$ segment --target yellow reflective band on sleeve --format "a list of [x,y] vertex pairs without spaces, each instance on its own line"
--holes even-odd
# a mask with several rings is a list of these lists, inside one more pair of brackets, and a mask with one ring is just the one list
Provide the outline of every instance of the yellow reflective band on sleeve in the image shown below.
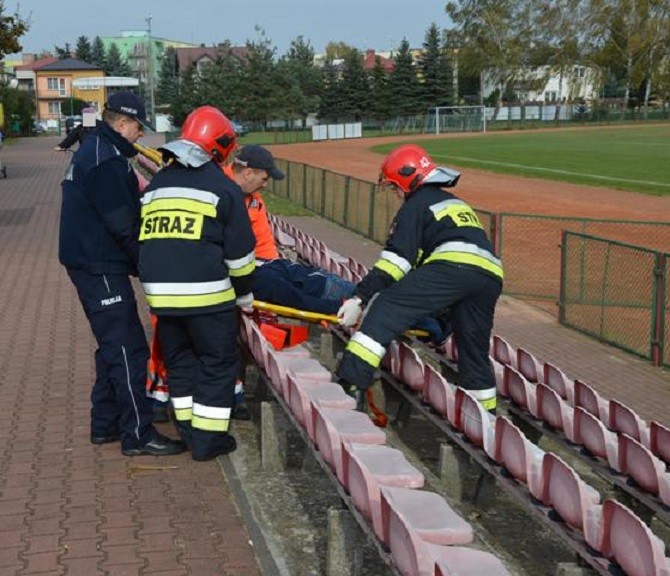
[[179,239],[198,240],[201,238],[204,219],[203,214],[195,214],[179,211],[160,211],[153,215],[147,216],[142,219],[141,228],[139,239],[141,241],[156,239]]
[[148,203],[142,206],[141,215],[143,218],[150,214],[161,211],[184,211],[214,218],[216,215],[216,207],[210,203],[206,203],[195,200],[182,198],[164,198],[160,199],[155,199]]
[[378,368],[381,362],[381,358],[377,355],[356,341],[350,340],[346,348],[347,351],[358,357],[365,362],[370,365],[374,368]]
[[242,277],[251,274],[255,268],[256,264],[255,255],[253,251],[243,257],[233,260],[224,260],[229,269],[229,275],[233,277]]
[[235,300],[235,294],[234,289],[230,288],[221,292],[209,294],[185,295],[165,295],[145,294],[147,302],[151,308],[194,308],[211,306],[233,301]]
[[212,419],[201,416],[193,415],[191,422],[191,426],[196,429],[213,432],[227,432],[229,428],[229,419]]
[[405,273],[399,268],[394,264],[387,260],[380,259],[375,263],[373,267],[382,270],[390,276],[396,281],[397,281],[404,277]]
[[436,261],[444,261],[456,263],[466,264],[487,270],[501,279],[503,279],[504,276],[502,267],[481,256],[472,253],[454,252],[437,252],[428,257],[424,262],[424,264]]
[[498,398],[494,397],[492,398],[479,400],[480,403],[484,409],[488,411],[496,409],[497,405],[497,399]]
[[174,413],[176,420],[181,421],[190,421],[192,418],[192,408],[184,408],[182,409],[174,408]]

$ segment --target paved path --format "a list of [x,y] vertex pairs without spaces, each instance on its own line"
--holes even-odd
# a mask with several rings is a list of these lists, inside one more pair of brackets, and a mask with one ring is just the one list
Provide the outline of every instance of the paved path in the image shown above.
[[[653,419],[670,426],[670,372],[653,367],[647,362],[611,346],[596,341],[571,329],[562,326],[548,313],[511,298],[503,297],[497,306],[494,331],[515,347],[523,346],[541,360],[550,362],[560,368],[571,378],[578,378],[590,384],[605,397],[622,400],[649,421]],[[290,217],[289,220],[305,232],[325,242],[327,246],[345,256],[351,256],[370,267],[377,258],[382,247],[365,238],[348,231],[329,221],[313,217]]]
[[[254,576],[260,574],[252,546],[217,462],[194,463],[188,454],[172,457],[123,458],[118,444],[95,447],[89,443],[89,395],[94,376],[94,342],[74,290],[57,260],[58,221],[60,205],[60,180],[70,156],[50,150],[59,139],[50,137],[24,139],[5,146],[2,152],[8,167],[9,180],[0,180],[0,390],[5,420],[0,428],[0,575],[5,576],[136,576],[154,574],[162,576]],[[162,432],[174,434],[171,425],[163,425]]]

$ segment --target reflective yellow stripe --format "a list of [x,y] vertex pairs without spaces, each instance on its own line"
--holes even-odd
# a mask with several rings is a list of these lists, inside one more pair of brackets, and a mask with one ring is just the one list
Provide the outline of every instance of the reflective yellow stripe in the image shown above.
[[474,254],[455,252],[437,252],[439,253],[434,253],[425,260],[424,263],[428,263],[434,261],[447,261],[457,263],[466,264],[481,268],[488,271],[502,279],[504,275],[501,267],[491,262],[485,258]]
[[242,277],[250,274],[254,271],[255,267],[255,261],[253,261],[241,268],[234,269],[229,267],[229,275],[232,277]]
[[193,415],[191,422],[192,427],[198,429],[213,432],[227,432],[229,427],[229,419],[212,419]]
[[475,212],[466,204],[461,204],[459,205],[451,205],[435,213],[435,218],[439,221],[445,217],[449,217],[457,227],[473,227],[482,228],[481,224]]
[[181,421],[190,421],[192,418],[192,408],[187,408],[179,409],[175,408],[174,413],[176,420]]
[[359,343],[354,341],[350,341],[346,348],[346,350],[358,357],[368,364],[375,368],[379,367],[381,360],[381,358]]
[[235,291],[231,288],[221,292],[211,294],[193,295],[154,295],[146,294],[146,299],[150,307],[155,308],[191,308],[211,306],[235,300]]
[[479,400],[480,403],[485,410],[491,410],[496,409],[497,403],[497,399],[498,398],[494,397],[492,398]]
[[405,274],[405,272],[399,268],[399,267],[387,260],[380,259],[375,263],[373,267],[382,270],[388,274],[396,281],[400,280]]
[[143,205],[141,211],[141,216],[144,217],[149,214],[159,211],[170,210],[177,210],[190,212],[204,215],[212,218],[216,217],[216,207],[211,204],[189,199],[181,198],[164,198],[153,200],[147,204]]

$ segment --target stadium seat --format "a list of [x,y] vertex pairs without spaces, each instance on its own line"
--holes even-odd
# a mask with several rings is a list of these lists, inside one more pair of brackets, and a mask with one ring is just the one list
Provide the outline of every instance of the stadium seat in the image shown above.
[[667,576],[670,572],[668,560],[665,556],[665,547],[661,540],[628,508],[615,500],[607,499],[603,504],[598,528],[597,539],[592,546],[606,558],[615,562],[627,576]]
[[596,490],[584,482],[571,467],[555,454],[547,453],[543,459],[542,470],[543,481],[539,499],[544,505],[552,508],[562,520],[572,527],[583,533],[587,518],[593,514],[593,507],[600,503],[600,495]]
[[537,417],[537,407],[536,384],[527,381],[521,374],[511,367],[507,366],[505,368],[504,383],[503,387],[506,388],[508,395],[517,406]]
[[661,458],[666,464],[670,464],[670,429],[655,421],[652,421],[650,425],[650,440],[649,445],[652,453]]
[[560,369],[547,362],[546,361],[543,368],[544,376],[544,383],[557,392],[559,396],[568,402],[569,404],[574,406],[574,381],[570,380]]
[[322,407],[312,402],[312,412],[314,435],[314,440],[323,458],[336,474],[340,483],[344,485],[342,454],[342,442],[346,441],[370,444],[384,444],[386,440],[386,434],[374,425],[367,414],[353,410]]
[[290,373],[297,376],[300,376],[324,382],[330,382],[333,374],[323,366],[316,359],[283,355],[270,351],[268,355],[266,371],[273,383],[273,385],[279,392],[284,399],[288,399],[288,384],[287,375]]
[[473,445],[483,448],[486,453],[490,458],[494,459],[495,446],[494,431],[495,417],[484,408],[481,403],[463,388],[456,388],[456,397],[461,396],[460,403],[460,426],[459,428]]
[[381,504],[384,541],[390,549],[395,560],[394,543],[398,535],[398,519],[402,519],[422,541],[442,545],[468,544],[474,540],[474,533],[470,524],[458,515],[439,494],[427,491],[386,486],[381,486]]
[[306,431],[310,439],[314,442],[314,435],[312,415],[312,404],[315,403],[323,407],[346,409],[354,409],[356,404],[355,399],[348,395],[339,384],[332,382],[317,381],[307,377],[297,376],[289,373],[287,377],[288,385],[288,397],[287,402],[294,416],[298,422]]
[[554,430],[561,431],[569,441],[574,442],[574,409],[563,399],[559,395],[554,389],[545,384],[536,384],[537,413],[537,417],[542,421],[548,425]]
[[593,456],[607,460],[610,467],[614,470],[618,470],[618,446],[616,434],[608,429],[597,417],[581,407],[575,407],[574,412],[574,443],[584,447]]
[[503,365],[513,367],[511,368],[516,368],[516,354],[513,348],[501,337],[497,335],[493,335],[493,342],[494,358]]
[[609,424],[609,405],[592,387],[580,380],[575,380],[574,393],[574,406],[583,408],[598,418],[602,423]]
[[659,479],[661,474],[665,472],[666,468],[664,463],[650,452],[651,451],[639,442],[626,434],[620,434],[618,437],[618,470],[623,474],[627,475],[634,480],[637,485],[643,490],[655,495],[659,495]]
[[399,379],[412,390],[416,392],[422,392],[424,385],[424,364],[416,351],[410,346],[401,342],[399,345],[399,361],[400,365],[399,370]]
[[531,443],[515,425],[506,417],[498,416],[495,425],[495,439],[494,460],[506,469],[513,478],[527,486],[531,494],[539,499],[542,487],[542,463],[545,453],[538,447]]
[[278,228],[275,233],[275,237],[280,247],[291,248],[295,248],[296,243],[295,238],[291,236],[282,230]]
[[616,400],[612,399],[609,403],[609,428],[616,432],[626,434],[645,445],[649,447],[649,429],[645,421],[640,418],[631,408]]
[[456,387],[451,384],[431,365],[426,365],[424,373],[424,401],[430,405],[434,411],[447,418],[448,412],[448,407],[451,402],[453,408],[455,400],[455,393]]
[[543,376],[543,371],[541,363],[532,354],[522,347],[517,348],[517,369],[527,381],[534,383],[542,382]]
[[452,546],[441,546],[429,545],[429,554],[435,558],[435,569],[434,576],[506,576],[510,574],[500,560],[491,553],[471,548]]
[[344,485],[350,495],[355,506],[367,520],[371,522],[377,537],[382,541],[383,535],[381,513],[380,485],[410,488],[421,488],[424,484],[424,475],[408,462],[402,451],[387,446],[363,444],[344,442],[343,447],[343,467]]

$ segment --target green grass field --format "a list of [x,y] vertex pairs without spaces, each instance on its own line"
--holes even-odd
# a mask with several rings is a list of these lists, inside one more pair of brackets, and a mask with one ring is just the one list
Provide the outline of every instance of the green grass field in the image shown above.
[[[415,141],[425,148],[437,163],[462,167],[469,167],[493,172],[511,174],[640,192],[659,196],[670,195],[670,125],[648,125],[625,128],[589,128],[531,133],[490,133],[464,138],[451,138]],[[372,147],[375,152],[386,153],[396,147],[398,143]]]

